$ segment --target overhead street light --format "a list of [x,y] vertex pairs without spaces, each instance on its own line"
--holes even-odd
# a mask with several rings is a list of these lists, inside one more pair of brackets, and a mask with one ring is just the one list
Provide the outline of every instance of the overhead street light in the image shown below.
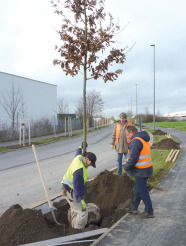
[[155,44],[151,45],[150,46],[154,47],[154,78],[153,91],[153,95],[154,93],[153,97],[154,101],[153,99],[153,129],[155,130]]
[[138,110],[137,97],[137,84],[135,84],[136,86],[136,123],[138,122],[137,118],[138,119],[137,115],[138,117]]

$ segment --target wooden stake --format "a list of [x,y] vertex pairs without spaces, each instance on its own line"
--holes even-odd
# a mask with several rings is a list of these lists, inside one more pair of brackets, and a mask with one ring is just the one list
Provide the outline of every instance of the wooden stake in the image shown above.
[[172,161],[173,162],[175,162],[176,159],[180,151],[181,150],[177,150],[177,151]]
[[168,155],[165,162],[168,162],[171,155],[173,151],[173,148]]
[[170,162],[173,158],[177,150],[173,150],[172,155],[170,157],[168,161]]

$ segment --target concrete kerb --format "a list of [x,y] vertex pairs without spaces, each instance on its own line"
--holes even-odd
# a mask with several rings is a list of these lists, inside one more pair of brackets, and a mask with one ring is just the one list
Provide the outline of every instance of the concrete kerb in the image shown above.
[[122,221],[130,214],[128,213],[126,214],[112,226],[107,230],[95,241],[90,245],[93,246],[97,244],[99,242],[107,235],[109,235],[107,234],[111,231]]

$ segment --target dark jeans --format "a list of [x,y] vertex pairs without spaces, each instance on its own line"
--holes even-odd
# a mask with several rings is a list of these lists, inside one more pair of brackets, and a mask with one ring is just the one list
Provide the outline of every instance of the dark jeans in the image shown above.
[[145,205],[145,210],[143,211],[149,214],[153,214],[153,211],[152,204],[148,189],[147,188],[147,182],[148,178],[139,178],[135,177],[135,184],[134,195],[134,199],[131,204],[132,208],[136,210],[137,210],[141,200],[143,201]]
[[118,160],[117,158],[118,164],[117,171],[117,175],[121,175],[122,173],[122,159],[124,154],[126,160],[128,157],[128,153],[119,153],[117,154]]

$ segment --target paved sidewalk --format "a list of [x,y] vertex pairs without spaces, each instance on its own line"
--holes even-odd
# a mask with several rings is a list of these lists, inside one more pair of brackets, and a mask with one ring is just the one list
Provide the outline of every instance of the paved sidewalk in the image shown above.
[[[166,131],[178,139],[182,146],[182,151],[176,163],[164,180],[156,188],[150,192],[154,209],[155,218],[143,220],[139,219],[134,215],[128,214],[107,231],[91,245],[102,246],[106,245],[107,246],[119,245],[126,246],[171,246],[169,245],[178,246],[176,245],[182,246],[186,245],[186,174],[186,133],[177,131],[168,130]],[[142,209],[143,205],[140,205],[140,209]]]

